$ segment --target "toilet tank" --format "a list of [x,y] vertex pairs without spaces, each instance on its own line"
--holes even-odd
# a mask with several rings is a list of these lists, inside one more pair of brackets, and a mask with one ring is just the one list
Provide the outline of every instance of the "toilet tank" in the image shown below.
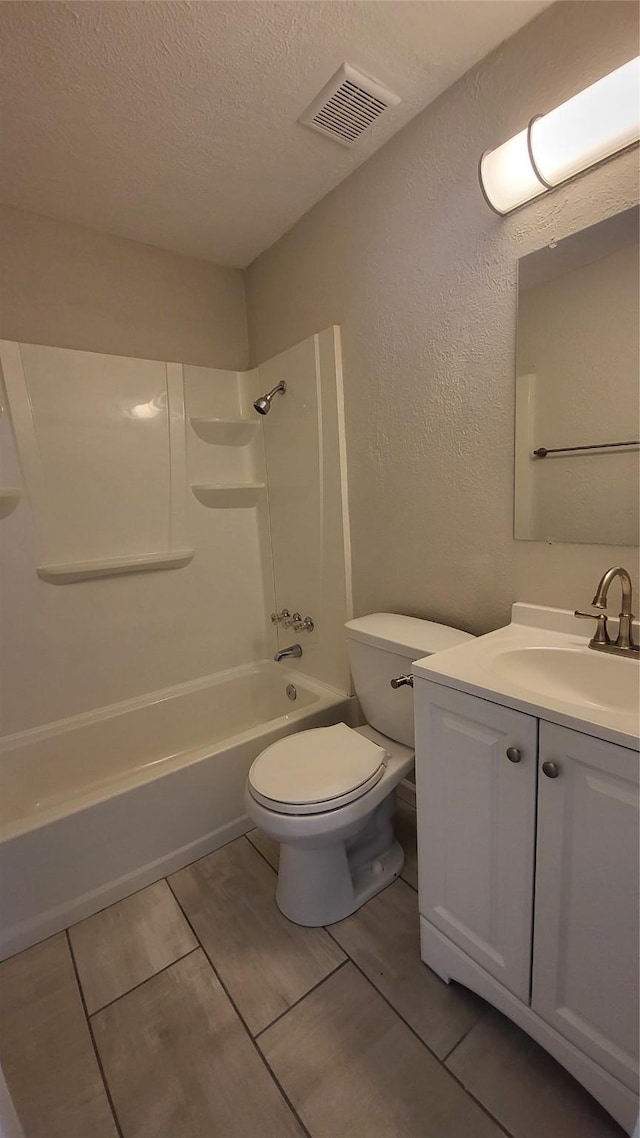
[[347,647],[355,689],[368,724],[385,736],[410,747],[414,747],[413,690],[408,685],[394,690],[390,684],[392,678],[410,672],[413,661],[458,645],[475,637],[460,630],[426,620],[389,613],[376,613],[346,622]]

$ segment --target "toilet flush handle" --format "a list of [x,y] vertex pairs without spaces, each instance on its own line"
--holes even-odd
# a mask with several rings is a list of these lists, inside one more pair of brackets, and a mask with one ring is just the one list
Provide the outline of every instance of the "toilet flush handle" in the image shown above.
[[414,683],[414,677],[410,674],[403,674],[390,680],[390,685],[394,690],[404,686],[408,686],[413,687]]

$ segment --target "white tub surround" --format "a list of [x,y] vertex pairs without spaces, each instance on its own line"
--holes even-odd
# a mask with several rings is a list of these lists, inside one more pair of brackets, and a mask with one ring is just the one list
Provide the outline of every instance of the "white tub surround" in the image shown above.
[[[3,649],[0,664],[0,738],[268,657],[276,650],[269,618],[274,599],[269,527],[255,509],[204,510],[192,495],[189,483],[265,481],[262,427],[257,414],[250,418],[250,383],[245,373],[6,342],[0,344],[8,414],[0,416],[0,486],[25,486],[19,506],[2,522],[0,636]],[[248,442],[241,446],[204,443],[189,422],[215,418],[240,421]]]
[[22,467],[40,537],[42,562],[37,568],[38,576],[52,584],[70,584],[89,577],[181,567],[194,555],[185,538],[185,415],[182,365],[4,341],[0,341],[0,360]]
[[[0,745],[1,814],[0,832],[3,884],[3,921],[0,956],[5,957],[24,948],[206,854],[250,828],[243,801],[247,772],[258,753],[279,738],[301,729],[353,721],[355,701],[271,662],[245,667],[5,738]],[[294,683],[298,697],[291,701],[285,689]]]
[[4,403],[2,385],[0,381],[0,521],[14,512],[22,497],[21,476],[15,457],[12,434]]
[[[350,691],[341,626],[351,614],[350,564],[339,329],[333,327],[311,337],[253,371],[243,372],[1,341],[0,354],[7,396],[0,420],[0,573],[3,603],[0,609],[1,737],[270,656],[296,638],[288,628],[274,628],[269,617],[276,608],[313,615],[315,630],[299,634],[305,648],[299,671],[342,691]],[[265,419],[254,410],[253,401],[286,376],[287,390]]]
[[416,723],[416,760],[421,956],[444,979],[462,982],[509,1016],[571,1072],[630,1134],[638,1113],[638,953],[639,721],[640,660],[591,650],[587,640],[596,627],[566,611],[516,603],[509,627],[413,664]]
[[[259,377],[260,393],[270,390],[282,379],[286,379],[287,393],[280,395],[263,421],[276,608],[313,616],[316,630],[299,634],[304,653],[296,670],[346,692],[352,689],[344,642],[344,623],[352,617],[351,560],[341,344],[340,329],[334,326],[305,340],[263,364],[253,374]],[[280,623],[276,628],[279,650],[299,638]]]

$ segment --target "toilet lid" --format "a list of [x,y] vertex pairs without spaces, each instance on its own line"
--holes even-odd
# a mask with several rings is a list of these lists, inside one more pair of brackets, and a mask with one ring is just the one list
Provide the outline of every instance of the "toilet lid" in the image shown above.
[[278,741],[262,752],[254,762],[249,773],[249,784],[252,792],[260,800],[269,800],[265,803],[286,812],[317,812],[330,809],[361,796],[382,777],[389,756],[384,749],[342,723],[334,726],[314,729],[295,734]]

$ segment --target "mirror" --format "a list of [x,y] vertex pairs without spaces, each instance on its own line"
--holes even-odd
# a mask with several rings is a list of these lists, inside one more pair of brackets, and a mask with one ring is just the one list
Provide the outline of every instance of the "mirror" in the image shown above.
[[640,449],[638,367],[640,348],[639,322],[640,300],[638,265],[639,212],[635,207],[519,260],[516,375],[515,538],[542,541],[636,545],[639,538]]

